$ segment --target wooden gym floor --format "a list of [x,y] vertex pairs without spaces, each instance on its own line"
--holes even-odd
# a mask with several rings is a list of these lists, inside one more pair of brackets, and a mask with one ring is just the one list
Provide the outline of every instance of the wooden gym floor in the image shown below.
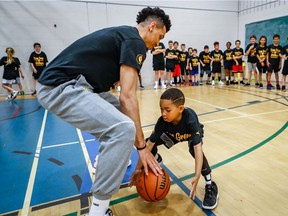
[[[220,215],[224,216],[261,215],[286,215],[288,211],[287,201],[288,163],[288,99],[287,94],[276,90],[269,91],[252,87],[233,86],[213,87],[204,85],[196,87],[183,86],[179,87],[186,95],[186,106],[194,109],[197,113],[201,122],[205,125],[204,151],[212,168],[212,178],[218,185],[220,197],[218,207],[212,211],[205,211],[200,207],[203,199],[205,183],[203,177],[199,182],[196,201],[188,198],[191,179],[194,173],[194,161],[188,151],[187,143],[181,143],[168,150],[161,146],[158,151],[163,156],[165,168],[169,171],[172,182],[171,189],[166,199],[156,203],[148,203],[139,198],[135,188],[127,188],[126,184],[135,166],[137,159],[137,153],[134,149],[132,156],[132,166],[127,168],[122,188],[112,199],[111,206],[116,216],[143,215],[159,216]],[[0,170],[0,215],[62,216],[67,215],[71,216],[82,215],[88,212],[90,201],[89,189],[92,183],[91,164],[97,154],[98,142],[89,134],[79,131],[43,109],[34,97],[23,96],[12,102],[0,100],[0,161],[1,165]],[[162,90],[154,90],[148,88],[138,91],[142,124],[146,138],[152,132],[154,125],[160,115],[159,100]]]

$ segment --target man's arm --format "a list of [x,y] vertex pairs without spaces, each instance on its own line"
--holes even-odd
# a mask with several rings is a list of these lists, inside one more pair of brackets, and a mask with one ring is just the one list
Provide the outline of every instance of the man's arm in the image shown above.
[[[143,131],[142,131],[140,119],[139,106],[137,97],[136,93],[138,77],[138,73],[137,69],[127,65],[121,65],[120,70],[120,82],[121,90],[119,99],[121,104],[122,112],[126,115],[131,118],[134,123],[136,128],[136,132],[135,145],[138,148],[142,148],[146,146],[144,139]],[[146,174],[148,175],[148,165],[156,175],[162,174],[161,168],[156,160],[148,149],[149,148],[145,148],[138,151],[139,156],[143,164],[144,169]]]

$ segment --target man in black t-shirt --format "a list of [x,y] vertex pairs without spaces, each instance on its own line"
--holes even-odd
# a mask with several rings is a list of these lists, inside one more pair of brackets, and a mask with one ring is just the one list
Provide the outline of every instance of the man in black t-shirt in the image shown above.
[[231,44],[232,46],[231,42],[228,41],[226,44],[226,48],[227,48],[224,52],[223,54],[224,66],[226,82],[226,85],[228,85],[232,82],[233,78],[232,79],[233,75],[232,70],[233,62],[232,53]]
[[267,79],[268,77],[267,84],[267,89],[270,90],[274,88],[274,87],[271,83],[271,77],[273,70],[275,74],[276,84],[276,89],[279,90],[280,90],[279,77],[278,71],[279,72],[281,68],[281,62],[282,64],[281,57],[282,47],[279,45],[280,35],[276,34],[274,35],[273,36],[273,44],[272,44],[268,46],[267,63],[267,70],[268,74]]
[[165,53],[166,63],[166,85],[174,86],[172,79],[173,73],[174,73],[175,65],[175,61],[174,59],[178,58],[177,57],[173,48],[173,41],[170,40],[168,43],[168,48],[167,48]]
[[[166,49],[165,48],[164,44],[161,42],[160,41],[151,51],[151,52],[153,55],[153,69],[155,72],[155,82],[154,89],[156,90],[158,87],[158,82],[160,78],[161,86],[162,88],[166,90],[166,86],[164,82],[164,76],[165,64],[164,57]],[[160,73],[160,77],[159,76]]]
[[259,86],[258,79],[257,75],[258,76],[256,67],[257,59],[256,53],[256,49],[258,45],[256,42],[256,38],[257,39],[255,35],[251,35],[250,38],[250,44],[248,44],[245,50],[245,55],[248,56],[247,62],[248,72],[248,82],[243,86],[250,86],[251,79],[252,73],[252,71],[254,71],[254,75],[255,85],[258,86]]
[[31,53],[30,57],[28,62],[29,62],[33,72],[34,81],[35,91],[31,94],[34,95],[36,94],[36,86],[39,78],[42,72],[47,65],[48,64],[48,60],[46,55],[45,53],[41,51],[41,44],[39,43],[34,43],[34,45],[33,46],[35,51]]
[[235,47],[232,52],[233,63],[232,70],[232,71],[234,75],[234,79],[233,83],[234,85],[238,85],[238,79],[240,76],[240,84],[244,85],[245,84],[243,80],[243,73],[242,62],[242,58],[244,54],[244,52],[242,48],[240,47],[241,43],[241,41],[240,40],[236,40],[235,43]]
[[[100,141],[100,146],[96,169],[95,180],[92,187],[93,201],[90,210],[90,216],[99,216],[108,215],[111,211],[108,207],[112,195],[118,191],[126,170],[134,143],[137,149],[139,157],[144,165],[145,174],[148,174],[148,165],[156,176],[162,173],[161,168],[152,154],[146,147],[143,132],[141,126],[139,108],[136,91],[138,74],[146,57],[146,51],[152,49],[165,35],[170,30],[171,24],[169,17],[159,8],[146,7],[139,12],[136,20],[138,25],[136,27],[124,26],[106,28],[92,33],[76,41],[60,53],[43,71],[38,81],[37,96],[40,103],[47,109],[75,127],[92,134]],[[120,81],[121,91],[119,99],[107,91]]]
[[221,86],[224,84],[221,80],[221,74],[222,70],[221,69],[223,56],[223,52],[219,49],[219,42],[215,41],[217,42],[214,42],[214,49],[215,50],[211,51],[210,55],[212,62],[212,86],[216,85],[215,84],[215,74],[218,74],[218,85]]
[[186,84],[186,76],[188,75],[186,71],[187,62],[188,52],[185,50],[186,46],[185,44],[181,44],[181,49],[179,57],[180,64],[181,74],[181,84],[187,85]]

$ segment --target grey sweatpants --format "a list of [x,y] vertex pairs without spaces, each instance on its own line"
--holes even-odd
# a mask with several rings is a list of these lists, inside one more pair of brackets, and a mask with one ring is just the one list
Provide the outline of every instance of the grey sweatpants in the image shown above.
[[93,93],[92,88],[87,82],[84,77],[80,75],[76,80],[72,80],[55,87],[42,85],[38,82],[37,91],[37,96],[40,104],[48,110],[67,122],[83,131],[93,134],[100,141],[99,154],[96,170],[95,180],[92,189],[92,193],[97,199],[104,200],[108,199],[119,190],[120,185],[125,173],[134,144],[136,132],[134,121],[119,111],[120,105],[119,100],[114,96],[108,92],[104,92],[99,94]]

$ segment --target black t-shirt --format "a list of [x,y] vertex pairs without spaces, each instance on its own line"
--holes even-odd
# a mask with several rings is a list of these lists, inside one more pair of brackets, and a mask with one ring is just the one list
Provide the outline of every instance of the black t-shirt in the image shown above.
[[[153,55],[153,64],[165,63],[164,62],[164,57],[165,53],[158,53],[160,54]],[[165,49],[165,48],[164,44],[160,42],[158,46],[153,47],[153,50],[152,48],[151,53],[156,50]]]
[[227,49],[224,51],[223,58],[224,62],[227,63],[231,62],[231,64],[233,60],[232,55],[233,52],[232,49]]
[[286,65],[288,62],[288,60],[286,59],[288,56],[288,45],[287,45],[283,47],[282,50],[282,55],[284,56],[285,55],[286,56],[285,61]]
[[42,72],[46,66],[46,64],[48,61],[46,54],[43,52],[41,51],[38,55],[35,51],[33,52],[32,52],[29,58],[29,61],[28,62],[33,64],[34,66],[37,71],[38,72]]
[[273,44],[269,45],[268,48],[269,62],[272,64],[279,64],[280,62],[280,58],[279,53],[280,55],[282,51],[282,47],[280,45],[276,46]]
[[185,108],[182,114],[182,117],[179,123],[176,125],[170,122],[165,122],[162,117],[159,118],[151,135],[149,140],[157,145],[164,144],[168,149],[179,142],[188,141],[189,144],[196,145],[202,142],[203,132],[203,125],[199,123],[198,117],[194,111],[190,108]]
[[[175,63],[175,60],[174,59],[170,59],[166,58],[166,66],[173,67],[174,67]],[[176,55],[175,52],[175,51],[176,50],[172,49],[167,48],[165,54],[165,56],[169,56]]]
[[136,28],[128,26],[120,26],[116,27],[106,28],[92,33],[76,41],[64,50],[45,68],[38,81],[42,84],[50,86],[57,86],[63,83],[76,78],[81,74],[85,77],[88,83],[94,88],[94,92],[98,93],[108,91],[120,78],[120,67],[122,64],[135,67],[139,72],[146,57],[146,46],[143,40],[140,36]]
[[186,66],[187,65],[187,61],[188,53],[187,51],[182,52],[184,51],[180,51],[179,58],[180,63],[182,66]]
[[190,62],[193,70],[198,70],[199,57],[197,56],[191,56],[190,58]]
[[221,60],[223,55],[223,52],[221,50],[215,51],[217,50],[213,50],[212,52],[211,50],[210,57],[215,60],[213,60],[213,65],[217,65],[221,64]]
[[[268,50],[267,46],[261,47],[262,46],[258,46],[256,49],[256,56],[259,55],[259,57],[261,60],[265,59],[264,62],[266,66],[266,57]],[[259,63],[258,57],[257,60]]]
[[199,60],[203,61],[201,62],[205,64],[204,68],[202,65],[203,64],[200,64],[202,69],[205,70],[210,70],[210,63],[211,61],[209,57],[210,57],[210,52],[206,53],[205,51],[201,51],[199,56]]
[[[248,59],[247,61],[251,63],[255,63],[257,62],[256,49],[258,45],[259,44],[255,43],[254,46],[250,51],[249,56],[248,54]],[[245,54],[252,45],[252,44],[248,44],[245,50]]]
[[[236,57],[243,56],[244,53],[242,48],[237,49],[236,46],[233,50],[232,55]],[[237,59],[239,65],[242,65],[242,57],[239,59]],[[236,63],[233,59],[233,65],[236,65]]]
[[0,66],[4,65],[3,79],[10,80],[17,79],[15,78],[19,77],[19,71],[18,71],[21,64],[18,58],[17,57],[13,57],[13,60],[11,64],[7,65],[7,56],[3,57],[2,57],[0,61]]
[[174,50],[174,52],[177,57],[177,59],[174,59],[175,63],[176,64],[180,64],[180,58],[179,60],[180,56],[180,52],[177,48],[177,50]]

